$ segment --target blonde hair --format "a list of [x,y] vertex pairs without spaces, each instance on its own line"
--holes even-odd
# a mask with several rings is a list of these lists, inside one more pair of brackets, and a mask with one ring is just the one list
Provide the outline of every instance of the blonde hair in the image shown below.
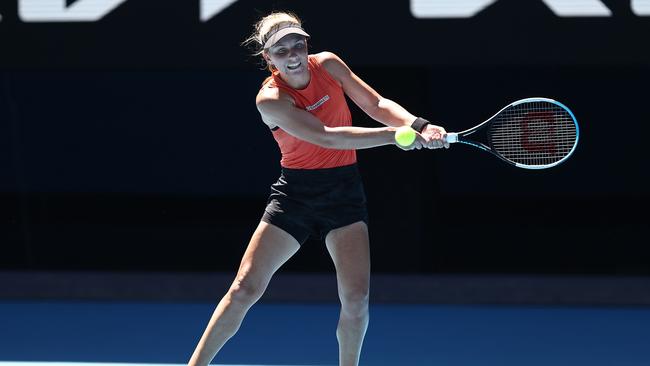
[[[263,17],[254,24],[254,31],[247,39],[242,42],[242,45],[252,48],[253,56],[260,56],[265,52],[264,45],[269,36],[276,32],[280,28],[284,27],[287,25],[296,25],[302,28],[302,22],[295,13],[275,11]],[[269,71],[273,71],[275,67],[267,64],[265,59],[262,56],[262,60],[264,67],[269,69]]]

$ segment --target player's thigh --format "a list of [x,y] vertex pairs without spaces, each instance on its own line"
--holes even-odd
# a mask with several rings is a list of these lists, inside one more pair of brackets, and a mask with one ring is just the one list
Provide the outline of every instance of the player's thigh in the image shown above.
[[296,239],[285,231],[274,225],[261,221],[253,234],[246,250],[242,258],[238,272],[236,281],[241,281],[245,280],[255,286],[265,286],[276,271],[299,250],[300,245]]
[[336,269],[339,293],[343,301],[345,297],[363,298],[368,295],[369,288],[370,266],[370,257],[368,229],[365,222],[360,221],[349,225],[332,230],[328,233],[325,240],[327,248],[333,260]]

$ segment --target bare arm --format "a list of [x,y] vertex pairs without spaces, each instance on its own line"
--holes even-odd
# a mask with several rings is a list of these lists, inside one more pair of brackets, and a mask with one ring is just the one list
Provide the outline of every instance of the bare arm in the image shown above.
[[[364,112],[377,121],[388,126],[410,126],[417,118],[396,102],[383,97],[349,69],[349,68],[339,57],[332,53],[328,52],[324,52],[317,55],[320,61],[327,70],[341,85],[344,91]],[[422,130],[421,134],[425,142],[423,146],[430,148],[450,147],[445,138],[446,131],[443,127],[429,124]]]
[[[366,128],[350,126],[340,127],[327,127],[316,117],[306,111],[296,108],[291,101],[272,95],[267,95],[263,93],[258,96],[256,104],[264,122],[271,126],[278,126],[293,136],[323,147],[335,149],[363,149],[386,145],[396,145],[394,138],[395,128],[391,127]],[[422,140],[420,136],[418,143],[414,144],[409,148],[420,148]]]
[[364,112],[377,121],[388,126],[400,127],[401,126],[410,126],[416,118],[416,117],[396,102],[383,97],[349,69],[349,68],[339,57],[332,53],[328,52],[318,54],[320,61],[327,70],[341,85],[344,91],[356,105],[360,107]]

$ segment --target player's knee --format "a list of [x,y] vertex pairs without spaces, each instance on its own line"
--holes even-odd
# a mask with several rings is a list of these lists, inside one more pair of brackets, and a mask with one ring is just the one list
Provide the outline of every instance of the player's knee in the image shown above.
[[238,276],[231,286],[229,292],[232,301],[244,305],[251,305],[257,301],[263,294],[266,288],[266,284],[263,281],[255,280],[245,275],[243,276]]
[[350,317],[362,317],[366,316],[368,312],[369,302],[369,293],[368,289],[362,288],[348,291],[341,295],[342,310],[344,314]]

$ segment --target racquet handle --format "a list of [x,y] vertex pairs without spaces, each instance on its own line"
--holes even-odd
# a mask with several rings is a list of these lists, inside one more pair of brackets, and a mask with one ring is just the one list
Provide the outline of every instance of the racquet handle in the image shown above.
[[458,133],[447,133],[445,138],[446,142],[450,143],[454,143],[458,142]]

